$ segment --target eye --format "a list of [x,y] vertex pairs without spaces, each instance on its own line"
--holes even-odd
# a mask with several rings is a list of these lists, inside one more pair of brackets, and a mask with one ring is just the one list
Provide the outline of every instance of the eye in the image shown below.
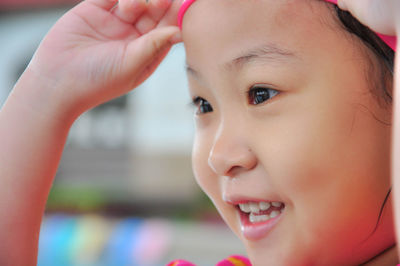
[[196,114],[203,114],[214,111],[211,105],[208,101],[201,97],[196,97],[193,99],[193,103],[197,108]]
[[279,91],[265,87],[257,86],[253,86],[248,92],[248,98],[249,104],[253,105],[257,105],[269,100],[270,99],[279,94]]

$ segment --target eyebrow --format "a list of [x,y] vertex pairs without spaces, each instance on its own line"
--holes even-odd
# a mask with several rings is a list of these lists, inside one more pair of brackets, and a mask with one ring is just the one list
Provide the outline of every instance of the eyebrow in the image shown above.
[[267,63],[272,63],[276,62],[283,63],[298,58],[298,57],[294,52],[287,49],[281,48],[274,44],[263,44],[265,45],[258,46],[245,52],[241,55],[225,65],[225,67],[229,69],[234,68],[238,70],[242,68],[247,64],[254,62]]
[[[287,62],[292,61],[300,58],[294,52],[284,48],[279,47],[274,44],[265,44],[258,46],[248,50],[232,60],[224,64],[224,68],[228,70],[234,70],[238,71],[250,63],[283,63]],[[186,65],[186,69],[187,73],[192,75],[196,77],[200,77],[200,74],[194,69],[187,64]]]

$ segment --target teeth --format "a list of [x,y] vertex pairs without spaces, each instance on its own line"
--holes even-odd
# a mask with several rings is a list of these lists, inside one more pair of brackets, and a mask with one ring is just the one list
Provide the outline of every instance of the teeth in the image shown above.
[[268,220],[277,216],[282,212],[276,210],[274,211],[272,211],[270,215],[257,215],[253,213],[250,213],[249,217],[249,221],[252,223],[256,223],[268,221]]
[[239,204],[239,206],[241,210],[242,211],[246,213],[250,213],[251,212],[249,204]]
[[270,217],[273,218],[279,215],[280,213],[280,211],[275,210],[271,212]]
[[260,202],[259,205],[259,207],[262,211],[267,210],[270,208],[271,204],[267,202]]
[[272,202],[272,206],[277,207],[281,207],[282,203],[280,202]]
[[260,211],[259,204],[255,203],[256,202],[252,202],[249,204],[251,212],[254,213],[259,213]]
[[284,204],[280,202],[271,202],[273,203],[267,202],[248,202],[250,203],[245,203],[239,204],[239,206],[240,210],[246,213],[259,213],[260,211],[264,211],[268,210],[271,206],[278,207],[280,207]]
[[254,215],[252,212],[249,217],[250,222],[252,223],[263,222],[268,220],[271,218],[267,215]]

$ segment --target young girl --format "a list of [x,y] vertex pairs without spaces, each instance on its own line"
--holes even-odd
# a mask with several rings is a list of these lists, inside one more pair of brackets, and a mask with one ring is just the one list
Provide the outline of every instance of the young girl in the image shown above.
[[[182,34],[186,50],[189,85],[196,111],[196,133],[193,154],[193,167],[198,184],[209,196],[226,222],[244,243],[252,265],[351,265],[367,263],[371,265],[395,265],[397,260],[390,175],[392,116],[392,89],[394,44],[387,39],[382,40],[334,5],[321,0],[267,0],[259,1],[219,0],[197,0],[187,10],[183,19]],[[83,112],[96,105],[126,92],[138,85],[153,71],[173,43],[181,40],[175,21],[180,2],[176,0],[170,7],[168,1],[132,1],[86,0],[64,16],[46,37],[0,113],[0,135],[3,141],[0,152],[1,202],[1,235],[0,260],[7,265],[35,265],[38,233],[48,192],[71,124]],[[347,0],[339,4],[376,31],[394,35],[400,24],[400,3],[395,0]],[[400,169],[393,163],[394,193],[398,199]],[[399,158],[400,146],[395,132],[393,159]],[[394,125],[399,125],[399,116],[395,114]],[[394,114],[400,113],[396,104]]]
[[244,243],[252,263],[256,265],[351,265],[360,264],[382,256],[392,256],[392,266],[396,261],[396,255],[387,250],[394,249],[395,241],[390,197],[386,200],[391,188],[390,179],[391,89],[391,69],[373,47],[345,29],[334,6],[322,1],[230,1],[198,0],[188,9],[183,21],[183,39],[186,49],[189,85],[197,110],[196,118],[197,126],[193,154],[194,173],[199,184],[212,200],[228,225]]

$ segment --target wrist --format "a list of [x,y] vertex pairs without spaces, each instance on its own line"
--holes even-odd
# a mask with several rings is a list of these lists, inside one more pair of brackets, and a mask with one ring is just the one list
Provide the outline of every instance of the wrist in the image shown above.
[[30,116],[32,116],[36,119],[44,120],[47,122],[58,124],[69,128],[77,118],[79,116],[77,113],[71,112],[71,108],[68,108],[68,104],[63,100],[62,91],[67,91],[67,89],[58,88],[61,86],[53,81],[47,80],[28,67],[18,80],[6,102],[28,111]]

